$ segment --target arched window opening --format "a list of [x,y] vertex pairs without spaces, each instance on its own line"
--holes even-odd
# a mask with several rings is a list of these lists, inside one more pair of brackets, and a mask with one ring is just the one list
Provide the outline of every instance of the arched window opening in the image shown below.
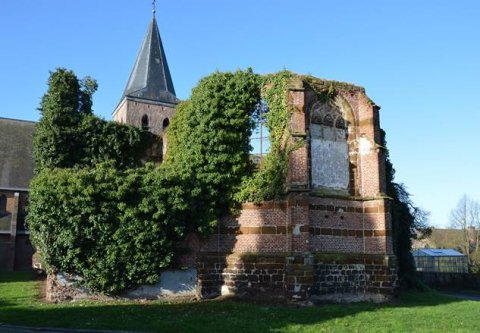
[[252,119],[254,126],[250,139],[250,143],[252,147],[251,156],[252,160],[257,164],[260,163],[264,156],[269,153],[270,149],[270,144],[269,131],[266,125],[266,115],[268,114],[269,110],[268,106],[265,100],[261,99],[256,105],[254,110],[252,114]]
[[7,206],[7,200],[6,195],[0,195],[0,217],[7,215],[7,210],[6,212]]
[[328,101],[323,103],[318,102],[313,105],[311,113],[310,135],[311,141],[311,162],[312,186],[316,188],[324,188],[338,190],[348,190],[350,180],[348,142],[348,123],[345,118],[344,112],[335,101]]
[[146,114],[142,116],[141,122],[141,126],[143,130],[148,130],[149,128],[149,120],[147,115]]
[[164,133],[167,129],[169,125],[169,119],[167,118],[166,118],[163,120],[162,129]]

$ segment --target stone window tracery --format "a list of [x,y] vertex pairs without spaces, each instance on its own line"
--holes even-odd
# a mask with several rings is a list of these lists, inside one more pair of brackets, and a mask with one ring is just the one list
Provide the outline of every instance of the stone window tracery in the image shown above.
[[348,136],[348,122],[346,121],[343,109],[333,101],[318,102],[313,105],[311,113],[310,135],[311,143],[311,166],[312,186],[315,188],[328,188],[338,190],[348,190],[350,180],[349,167],[349,158],[347,138]]

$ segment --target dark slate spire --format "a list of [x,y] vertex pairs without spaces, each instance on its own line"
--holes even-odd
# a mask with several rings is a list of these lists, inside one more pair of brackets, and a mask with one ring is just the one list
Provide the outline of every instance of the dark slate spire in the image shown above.
[[180,101],[176,97],[172,80],[166,58],[155,17],[154,16],[147,33],[126,86],[123,97],[131,97],[144,99],[171,104],[176,104]]

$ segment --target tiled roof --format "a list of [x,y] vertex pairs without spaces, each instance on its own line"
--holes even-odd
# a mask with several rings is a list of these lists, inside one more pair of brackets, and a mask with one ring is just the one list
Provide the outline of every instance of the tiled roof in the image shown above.
[[18,120],[14,119],[0,118],[0,188],[25,189],[29,187],[29,183],[33,176],[34,163],[33,156],[33,134],[35,126],[34,122]]

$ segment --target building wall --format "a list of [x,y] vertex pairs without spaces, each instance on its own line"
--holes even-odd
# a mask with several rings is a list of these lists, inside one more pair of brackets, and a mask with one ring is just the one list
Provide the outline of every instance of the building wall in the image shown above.
[[164,125],[171,122],[175,109],[176,108],[152,101],[148,101],[126,97],[122,101],[113,114],[113,120],[118,122],[127,124],[142,128],[142,118],[146,116],[148,119],[148,130],[157,135],[163,136],[164,132]]
[[297,195],[289,200],[274,202],[265,202],[260,205],[245,204],[239,216],[225,218],[220,221],[216,233],[201,243],[197,256],[200,297],[209,297],[226,294],[254,295],[259,293],[267,297],[282,297],[303,299],[314,298],[319,300],[332,301],[334,297],[344,300],[385,300],[393,293],[396,279],[395,260],[392,253],[388,204],[385,200],[358,201],[352,200],[311,197],[305,203],[304,196]]
[[0,271],[28,270],[32,268],[32,258],[34,251],[29,239],[29,234],[25,227],[25,215],[28,192],[3,189],[0,189],[0,196],[4,195],[7,197],[6,214],[0,218]]
[[[239,216],[220,219],[216,232],[198,247],[198,294],[203,297],[210,297],[222,294],[259,295],[287,298],[291,300],[348,301],[366,300],[383,301],[393,294],[396,286],[396,263],[392,247],[390,205],[384,194],[386,186],[384,156],[380,148],[380,131],[377,107],[369,100],[362,88],[346,85],[339,88],[332,107],[342,116],[346,126],[344,132],[348,148],[340,158],[348,161],[348,170],[341,180],[341,187],[334,182],[324,182],[322,187],[312,180],[320,172],[335,172],[335,168],[325,171],[325,165],[319,165],[324,154],[318,154],[318,145],[311,143],[317,138],[312,135],[311,127],[316,124],[315,108],[331,107],[323,105],[312,88],[298,80],[290,85],[288,98],[292,112],[289,124],[291,141],[304,140],[305,144],[290,155],[287,183],[289,191],[285,200],[259,204],[244,204]],[[331,84],[320,80],[320,84]]]
[[[177,246],[187,250],[179,258],[177,265],[181,267],[196,267],[198,272],[197,294],[201,297],[211,297],[228,294],[305,301],[358,301],[362,300],[385,301],[394,293],[396,284],[396,263],[392,248],[390,207],[384,193],[386,187],[384,155],[380,147],[380,131],[377,107],[369,100],[362,88],[342,83],[338,87],[333,106],[346,124],[342,139],[347,143],[343,153],[334,156],[347,160],[349,165],[343,164],[345,174],[339,187],[336,182],[315,183],[311,180],[322,167],[322,154],[317,154],[318,145],[311,143],[316,139],[311,129],[316,123],[314,109],[323,103],[313,87],[297,78],[288,88],[289,108],[292,112],[289,123],[290,143],[301,141],[304,145],[290,154],[286,183],[289,191],[283,200],[262,203],[258,205],[250,203],[244,204],[238,216],[226,216],[219,221],[216,232],[207,239],[201,239],[193,234]],[[150,131],[163,135],[163,119],[172,117],[174,109],[159,105],[146,103],[126,98],[114,115],[115,120],[141,127],[143,115],[148,115]],[[317,87],[328,87],[333,82],[317,80]],[[336,172],[332,166],[327,172]],[[336,137],[328,137],[334,142]]]

